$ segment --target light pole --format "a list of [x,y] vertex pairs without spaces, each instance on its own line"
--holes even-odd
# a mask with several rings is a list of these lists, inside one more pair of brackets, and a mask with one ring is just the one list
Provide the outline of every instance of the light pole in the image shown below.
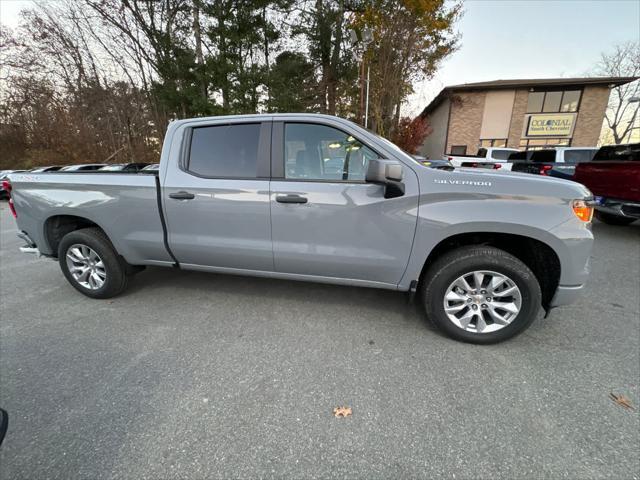
[[[365,53],[369,45],[373,40],[373,35],[371,29],[366,27],[361,30],[356,28],[350,31],[350,38],[352,43],[356,48],[359,44],[361,48],[361,61],[364,68],[365,61]],[[367,128],[368,124],[369,99],[370,69],[369,63],[367,61],[366,76],[366,84],[364,122],[364,127]],[[362,96],[362,89],[361,94]]]

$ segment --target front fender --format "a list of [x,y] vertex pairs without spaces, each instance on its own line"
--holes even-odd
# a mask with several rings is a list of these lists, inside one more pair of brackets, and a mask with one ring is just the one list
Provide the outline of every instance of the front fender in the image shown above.
[[570,250],[578,244],[582,244],[581,252],[590,251],[592,237],[587,225],[580,221],[573,215],[569,201],[561,198],[506,195],[500,196],[458,193],[456,194],[436,194],[423,196],[419,207],[417,231],[408,267],[398,287],[401,291],[409,289],[411,282],[419,279],[423,267],[429,255],[438,244],[455,235],[473,233],[493,233],[510,234],[535,239],[549,246],[557,255],[560,261],[561,273],[560,284],[576,285],[575,279],[582,276],[576,274],[576,265],[580,262]]

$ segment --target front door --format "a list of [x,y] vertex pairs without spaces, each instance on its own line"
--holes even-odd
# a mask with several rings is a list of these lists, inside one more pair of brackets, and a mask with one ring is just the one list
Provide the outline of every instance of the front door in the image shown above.
[[274,150],[283,164],[282,178],[271,178],[271,206],[274,265],[277,272],[396,284],[400,281],[407,265],[416,226],[418,197],[417,181],[414,172],[406,166],[404,169],[406,192],[401,198],[384,199],[384,186],[364,182],[368,160],[381,156],[349,133],[324,124],[292,122],[274,125],[274,142],[284,147]]
[[177,260],[186,267],[208,267],[268,271],[273,271],[269,195],[269,174],[271,122],[258,122],[229,124],[218,121],[210,124],[188,127],[184,133],[181,163],[171,161],[162,192],[168,228],[168,243]]

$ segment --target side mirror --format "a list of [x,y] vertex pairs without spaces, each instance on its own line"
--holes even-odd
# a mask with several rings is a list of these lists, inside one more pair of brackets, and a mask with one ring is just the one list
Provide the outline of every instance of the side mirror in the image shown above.
[[369,161],[365,179],[366,182],[384,185],[385,189],[384,198],[394,198],[404,195],[405,191],[404,183],[402,183],[403,175],[403,168],[401,163],[391,160],[382,160],[374,159]]

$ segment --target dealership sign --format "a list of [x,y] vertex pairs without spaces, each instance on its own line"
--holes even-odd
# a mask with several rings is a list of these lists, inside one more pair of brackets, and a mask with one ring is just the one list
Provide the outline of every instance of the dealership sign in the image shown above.
[[530,114],[525,124],[525,137],[570,137],[572,134],[576,117],[575,113],[567,114]]

